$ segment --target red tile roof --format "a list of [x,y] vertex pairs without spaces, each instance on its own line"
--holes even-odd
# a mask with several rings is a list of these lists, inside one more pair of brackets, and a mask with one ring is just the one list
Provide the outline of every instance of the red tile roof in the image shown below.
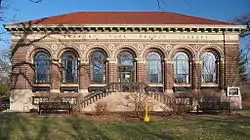
[[20,23],[42,24],[199,24],[220,25],[232,25],[232,23],[214,20],[203,18],[191,16],[180,14],[169,12],[74,12],[76,13],[72,13],[55,16],[48,17],[40,19],[23,22]]

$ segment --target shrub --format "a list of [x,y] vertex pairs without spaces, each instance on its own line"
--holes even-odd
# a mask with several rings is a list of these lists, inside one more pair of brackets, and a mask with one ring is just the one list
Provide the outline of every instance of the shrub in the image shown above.
[[183,97],[179,96],[178,97],[172,96],[174,97],[169,97],[169,100],[162,108],[164,112],[165,116],[168,116],[176,118],[177,117],[183,117],[184,115],[192,110],[192,101],[190,100],[191,98],[184,96]]
[[[122,101],[118,104],[126,108],[134,114],[137,119],[138,117],[141,121],[144,117],[145,106],[145,102],[146,102],[149,95],[145,93],[141,92],[130,92],[132,93],[127,93],[129,94],[125,96],[123,101]],[[150,105],[149,108],[153,105],[152,104],[148,104]]]
[[95,107],[95,111],[96,115],[102,115],[107,113],[108,112],[107,107],[107,103],[105,102],[97,102]]
[[1,84],[0,85],[0,96],[4,96],[9,97],[10,95],[10,89],[9,85],[5,84],[7,85]]

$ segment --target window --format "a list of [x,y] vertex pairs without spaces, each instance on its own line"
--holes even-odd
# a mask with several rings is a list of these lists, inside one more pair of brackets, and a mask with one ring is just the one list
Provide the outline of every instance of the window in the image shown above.
[[201,73],[202,82],[207,83],[213,83],[217,82],[217,66],[218,68],[216,58],[214,54],[210,52],[206,52],[201,56],[202,62],[202,75]]
[[182,52],[179,52],[175,54],[174,59],[174,75],[175,83],[189,83],[189,59],[186,53]]
[[63,53],[62,60],[62,64],[63,72],[62,70],[63,78],[63,83],[77,83],[78,81],[78,60],[74,52],[68,51],[67,51]]
[[39,52],[35,55],[34,59],[35,71],[35,75],[34,80],[35,78],[35,83],[45,83],[43,84],[49,83],[50,77],[50,73],[49,75],[50,69],[50,64],[49,55],[47,53],[43,52]]
[[99,51],[95,51],[91,56],[90,61],[90,75],[91,83],[93,83],[104,84],[106,80],[106,56],[103,52]]
[[133,66],[133,62],[134,60],[133,56],[130,52],[126,51],[122,51],[124,52],[120,52],[119,55],[118,60],[119,58],[119,65],[122,66]]
[[161,56],[160,57],[159,53],[155,52],[149,52],[147,55],[147,62],[146,67],[147,79],[149,83],[162,83],[162,71]]
[[118,81],[122,83],[130,83],[135,81],[136,80],[135,77],[135,73],[136,69],[135,68],[136,64],[134,60],[134,57],[135,55],[129,51],[121,51],[118,55]]

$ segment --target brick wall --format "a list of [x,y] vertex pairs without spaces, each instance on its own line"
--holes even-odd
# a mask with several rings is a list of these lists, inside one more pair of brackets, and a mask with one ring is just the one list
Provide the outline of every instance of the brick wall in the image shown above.
[[34,71],[31,63],[26,61],[26,56],[28,47],[18,47],[15,52],[12,58],[12,65],[13,65],[12,69],[11,80],[12,88],[19,89],[29,89],[32,87],[33,83],[33,79]]
[[196,62],[193,62],[192,64],[193,70],[191,71],[192,75],[192,85],[193,89],[199,89],[201,86],[201,64],[198,62],[200,61]]
[[225,84],[226,88],[228,86],[239,86],[240,83],[239,78],[238,60],[238,45],[226,45],[225,48]]
[[144,63],[137,63],[137,77],[138,75],[137,81],[140,82],[146,82],[146,67]]
[[165,63],[165,75],[164,73],[165,77],[165,82],[164,80],[165,85],[165,89],[168,90],[172,90],[173,88],[174,81],[174,77],[173,64],[169,62]]
[[109,63],[109,74],[108,72],[109,78],[109,82],[117,82],[118,76],[117,68],[117,64],[115,63]]
[[58,65],[54,64],[52,64],[51,67],[51,72],[50,70],[51,78],[50,76],[51,80],[51,89],[56,90],[60,88],[61,80],[62,82],[61,71],[59,69]]
[[79,76],[80,89],[88,89],[89,85],[90,82],[88,81],[90,80],[89,77],[89,65],[87,64],[85,64],[81,66],[80,69],[80,74],[79,72],[80,78]]
[[225,73],[224,74],[225,67],[224,69],[224,64],[223,59],[221,62],[220,60],[219,67],[219,73],[218,77],[219,79],[219,83],[220,89],[224,89],[225,87],[224,79]]
[[[33,70],[31,62],[27,61],[26,60],[27,51],[29,47],[19,47],[13,57],[13,69],[12,82],[13,88],[18,89],[30,89],[33,84],[34,70]],[[228,86],[238,86],[240,81],[239,82],[238,57],[238,45],[226,45],[225,50],[225,58],[219,64],[220,66],[219,71],[219,85],[222,89]],[[174,80],[174,73],[173,66],[172,61],[166,61],[163,68],[164,74],[164,83],[165,89],[169,90],[173,90]],[[201,66],[198,60],[195,60],[190,67],[190,82],[194,88],[199,88],[201,85]],[[89,86],[89,64],[85,64],[80,68],[79,72],[79,80],[80,86],[79,84],[80,89],[87,89]],[[51,89],[59,89],[61,82],[61,72],[57,65],[51,65]],[[117,82],[119,75],[118,77],[117,64],[114,60],[108,62],[107,69],[107,82]],[[146,66],[143,62],[137,61],[137,82],[146,82]],[[225,81],[224,77],[225,75]]]

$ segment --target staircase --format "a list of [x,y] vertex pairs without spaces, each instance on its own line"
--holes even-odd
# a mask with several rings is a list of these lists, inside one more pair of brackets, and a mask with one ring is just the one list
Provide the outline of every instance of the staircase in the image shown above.
[[140,93],[144,94],[148,97],[151,102],[153,101],[156,104],[163,105],[169,102],[170,101],[170,97],[169,97],[162,92],[161,92],[157,90],[150,90],[149,86],[146,84],[141,82],[139,83],[109,83],[106,87],[106,92],[100,91],[92,93],[90,93],[83,98],[79,103],[83,109],[83,110],[88,111],[93,111],[95,108],[96,103],[103,101],[103,102],[107,102],[108,104],[112,104],[109,108],[115,109],[118,106],[113,104],[118,104],[116,103],[123,100],[124,100],[125,96],[132,93]]
[[102,91],[98,92],[90,93],[83,98],[80,102],[80,104],[83,106],[81,107],[85,107],[101,99],[106,97],[110,94],[112,93],[110,92],[103,92]]

